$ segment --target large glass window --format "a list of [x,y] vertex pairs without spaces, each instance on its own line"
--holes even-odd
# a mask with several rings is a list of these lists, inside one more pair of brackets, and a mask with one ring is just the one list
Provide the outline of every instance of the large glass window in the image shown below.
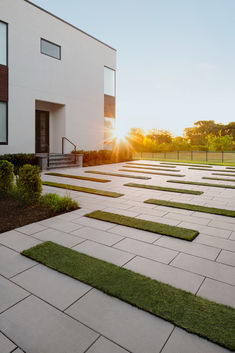
[[6,144],[7,142],[7,103],[5,102],[0,102],[0,144]]
[[104,119],[104,142],[105,148],[112,148],[113,139],[114,137],[115,123],[115,119],[106,117]]
[[48,41],[44,39],[41,39],[41,53],[46,55],[50,56],[59,60],[61,60],[61,47],[58,45]]
[[115,96],[115,71],[107,67],[104,67],[104,94],[112,96]]
[[0,64],[3,65],[7,66],[7,24],[0,21]]

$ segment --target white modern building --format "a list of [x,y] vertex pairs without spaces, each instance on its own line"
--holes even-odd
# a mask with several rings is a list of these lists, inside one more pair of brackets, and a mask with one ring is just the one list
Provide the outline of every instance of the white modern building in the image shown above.
[[74,148],[68,141],[74,142],[78,149],[88,150],[105,148],[105,141],[108,131],[105,127],[113,127],[115,120],[115,110],[116,50],[104,43],[27,0],[0,0],[0,154],[11,153],[62,153],[62,138],[65,137],[64,142],[65,152],[69,152]]

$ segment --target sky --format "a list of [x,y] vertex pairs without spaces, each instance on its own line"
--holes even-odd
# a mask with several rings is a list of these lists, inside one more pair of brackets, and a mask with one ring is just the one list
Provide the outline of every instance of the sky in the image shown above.
[[153,128],[170,130],[174,136],[182,135],[183,129],[192,126],[197,120],[214,120],[218,123],[227,123],[235,120],[235,0],[60,0],[30,0],[33,2],[117,49],[117,126],[123,133],[131,127],[141,128],[146,131]]

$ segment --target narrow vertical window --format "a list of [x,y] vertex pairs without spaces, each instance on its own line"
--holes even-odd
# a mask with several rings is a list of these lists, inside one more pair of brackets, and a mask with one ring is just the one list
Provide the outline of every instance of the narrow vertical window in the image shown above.
[[7,144],[7,103],[5,102],[0,102],[0,144]]
[[115,71],[107,67],[104,67],[104,94],[107,95],[111,96],[115,96]]
[[8,66],[7,65],[7,24],[0,21],[0,65]]

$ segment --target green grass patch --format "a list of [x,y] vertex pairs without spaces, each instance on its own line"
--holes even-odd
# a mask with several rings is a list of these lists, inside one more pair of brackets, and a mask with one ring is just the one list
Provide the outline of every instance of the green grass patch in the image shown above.
[[57,173],[52,172],[48,173],[45,173],[45,175],[55,176],[60,177],[70,178],[72,179],[83,180],[97,182],[103,183],[110,182],[111,180],[95,178],[86,177],[82,176],[79,176],[67,174]]
[[145,203],[157,205],[170,207],[200,212],[213,214],[227,216],[231,217],[235,217],[235,211],[234,211],[223,209],[208,207],[197,205],[184,203],[168,201],[156,199],[149,199],[143,202]]
[[235,189],[235,186],[227,185],[215,184],[199,182],[182,181],[174,180],[167,180],[167,182],[174,183],[186,184],[191,185],[205,186],[210,187],[215,187],[231,189]]
[[[168,165],[173,165],[177,166],[177,165],[181,166],[185,166],[190,167],[192,165],[193,167],[193,164],[191,163],[186,164],[188,163],[166,163],[163,162],[159,164]],[[212,168],[212,166],[204,165],[197,165],[196,163],[195,167],[210,168]]]
[[200,195],[204,193],[202,191],[198,191],[183,189],[174,188],[157,186],[153,185],[140,184],[132,183],[128,183],[123,185],[126,186],[140,188],[149,189],[151,190],[162,191],[178,193],[189,194],[196,195]]
[[227,176],[235,177],[235,175],[234,174],[224,173],[212,173],[212,175],[225,176],[226,176],[229,177]]
[[132,172],[139,173],[150,174],[159,175],[170,176],[179,177],[183,177],[186,175],[176,174],[176,175],[168,173],[160,173],[156,172],[142,171],[137,170],[123,169],[119,169],[119,171]]
[[114,176],[121,177],[137,179],[142,179],[147,180],[151,179],[150,177],[138,176],[130,175],[126,174],[112,173],[108,172],[92,171],[85,171],[85,173],[97,174],[104,175]]
[[226,169],[235,169],[235,167],[226,167]]
[[180,172],[180,170],[175,170],[177,169],[172,170],[164,168],[158,168],[148,167],[132,166],[128,165],[128,166],[123,165],[125,166],[122,167],[127,168],[141,169],[156,170],[161,171],[176,172]]
[[[128,164],[128,162],[125,164],[131,165],[135,165],[146,166],[155,167],[159,167],[164,168],[164,166],[160,165],[152,164],[138,163],[133,163],[129,162]],[[176,166],[170,165],[166,168],[176,168]]]
[[219,304],[213,302],[185,291],[126,269],[117,266],[76,251],[51,242],[45,242],[22,252],[23,255],[57,271],[89,285],[107,294],[117,298],[138,308],[170,322],[175,325],[191,333],[196,334],[228,349],[235,350],[235,310],[231,307]]
[[165,235],[186,240],[191,242],[199,233],[198,231],[184,228],[180,227],[172,226],[160,223],[149,221],[136,218],[108,212],[98,210],[85,215],[86,217],[104,221],[125,226],[142,230]]
[[[202,179],[217,180],[224,181],[235,182],[235,179],[220,178],[214,177],[216,178],[212,177],[202,177]],[[216,174],[215,172],[214,174]]]
[[215,172],[213,171],[218,172],[233,173],[235,173],[235,171],[227,170],[214,169],[212,170],[204,168],[189,168],[187,169],[194,170],[199,170],[208,171],[213,172],[211,171]]
[[40,200],[41,203],[47,206],[52,209],[55,213],[66,211],[66,212],[78,209],[78,204],[76,201],[72,200],[70,196],[68,195],[64,196],[60,196],[56,194],[50,193],[43,195]]
[[46,186],[49,186],[69,190],[87,193],[93,194],[115,198],[123,196],[124,195],[119,193],[96,189],[83,187],[73,185],[58,183],[54,182],[44,181],[42,184]]

